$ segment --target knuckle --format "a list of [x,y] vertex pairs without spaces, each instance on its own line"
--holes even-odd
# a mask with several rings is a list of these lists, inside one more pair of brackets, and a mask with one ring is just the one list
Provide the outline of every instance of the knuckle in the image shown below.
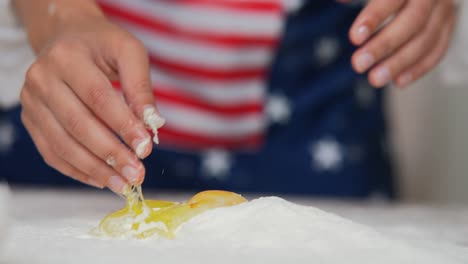
[[31,93],[31,94],[35,94],[41,96],[47,96],[48,94],[49,87],[46,82],[47,82],[46,72],[45,72],[44,68],[41,63],[35,61],[28,69],[25,75],[24,87],[23,87],[22,91],[27,91]]
[[131,38],[127,38],[125,42],[124,41],[125,45],[124,47],[130,50],[135,50],[140,52],[144,51],[145,53],[146,51],[144,44],[139,40],[133,37],[129,37]]
[[25,76],[25,83],[26,87],[28,85],[36,86],[42,83],[43,76],[41,66],[39,63],[36,62],[32,64],[28,69]]
[[372,47],[371,50],[374,50],[375,57],[379,59],[386,56],[392,52],[395,48],[395,46],[394,42],[392,38],[384,37],[382,37],[375,46]]
[[89,89],[88,96],[88,100],[91,108],[95,110],[96,111],[101,112],[107,101],[108,100],[104,89],[99,87],[100,86],[94,86],[93,88]]
[[135,124],[136,123],[133,119],[129,118],[129,119],[124,120],[120,122],[118,129],[119,133],[122,137],[125,137],[133,128],[134,130]]
[[148,96],[148,95],[152,96],[152,93],[150,88],[151,86],[150,80],[148,79],[140,79],[138,80],[137,80],[131,85],[136,88],[135,89],[134,94],[140,96],[138,95]]
[[82,57],[82,54],[87,52],[86,46],[79,40],[75,38],[71,38],[67,39],[62,39],[55,42],[53,46],[47,51],[46,58],[51,62],[57,66],[62,67],[70,67],[70,62],[76,59],[80,56]]
[[381,14],[377,11],[373,11],[366,14],[366,22],[368,23],[371,28],[377,28],[383,21],[383,15]]
[[363,19],[371,28],[372,29],[376,29],[380,26],[388,19],[388,15],[385,11],[380,8],[377,8],[369,6],[369,10],[368,8],[366,13],[362,13],[366,15],[364,15]]
[[70,133],[76,136],[82,135],[81,134],[81,119],[80,115],[78,115],[72,112],[68,113],[65,120],[68,132],[69,130],[70,132]]
[[126,54],[128,56],[133,55],[131,56],[135,55],[139,57],[148,57],[148,53],[146,48],[143,43],[139,40],[132,36],[124,39],[121,43],[120,47],[120,51],[122,54]]
[[23,107],[27,104],[29,103],[29,95],[26,87],[23,87],[23,88],[20,93],[20,101]]
[[56,42],[50,49],[47,56],[55,62],[59,62],[59,63],[67,57],[74,50],[74,46],[75,46],[72,42],[64,40],[63,40]]
[[138,106],[139,103],[146,102],[150,99],[154,99],[154,95],[150,87],[150,81],[148,80],[139,80],[132,84],[132,88],[135,88],[127,98],[127,101],[130,106]]

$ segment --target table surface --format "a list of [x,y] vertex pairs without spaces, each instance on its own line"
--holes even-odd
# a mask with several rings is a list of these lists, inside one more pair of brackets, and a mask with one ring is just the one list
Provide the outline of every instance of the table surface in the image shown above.
[[[46,189],[19,188],[13,189],[10,209],[12,220],[9,230],[6,249],[3,258],[8,260],[8,263],[28,263],[23,254],[27,251],[34,255],[34,243],[46,242],[47,232],[52,232],[58,218],[68,223],[71,227],[67,229],[62,226],[60,232],[76,233],[84,230],[88,230],[99,222],[105,214],[122,207],[124,203],[122,199],[106,191],[75,190],[69,189]],[[449,244],[468,249],[468,207],[458,206],[443,206],[408,204],[391,204],[380,201],[370,201],[366,202],[319,200],[302,197],[283,197],[288,200],[300,204],[317,207],[321,209],[369,226],[380,232],[413,239],[425,239]],[[166,193],[152,192],[145,194],[147,198],[181,201],[188,199],[192,194],[182,193]],[[36,230],[33,238],[27,235],[32,230]],[[261,195],[246,195],[250,199],[255,198]]]

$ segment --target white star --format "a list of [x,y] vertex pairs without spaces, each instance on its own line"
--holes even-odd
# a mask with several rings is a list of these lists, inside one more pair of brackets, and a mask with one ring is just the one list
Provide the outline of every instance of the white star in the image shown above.
[[215,178],[221,180],[225,180],[231,167],[232,159],[228,152],[224,150],[218,149],[213,149],[204,153],[202,159],[202,170],[205,175],[210,178]]
[[286,11],[289,13],[295,12],[295,11],[299,10],[301,6],[302,6],[304,1],[302,0],[290,0],[286,1],[283,1],[284,6]]
[[338,55],[340,49],[340,45],[338,39],[334,37],[325,36],[320,39],[315,45],[314,52],[314,58],[317,62],[319,66],[325,66],[330,64],[335,60]]
[[267,100],[266,107],[265,111],[269,122],[273,123],[277,123],[284,124],[288,122],[290,118],[291,112],[291,107],[289,101],[286,96],[282,95],[270,95]]
[[342,150],[339,144],[336,140],[330,139],[322,139],[316,143],[311,145],[309,150],[312,157],[313,167],[320,171],[334,170],[338,169],[341,165],[343,158]]
[[356,84],[355,93],[356,98],[358,103],[360,107],[365,108],[369,106],[374,102],[375,98],[375,89],[370,85],[366,79],[359,79]]
[[13,125],[11,123],[7,122],[1,122],[0,125],[0,153],[4,153],[8,151],[10,149],[14,142],[15,138],[15,129]]

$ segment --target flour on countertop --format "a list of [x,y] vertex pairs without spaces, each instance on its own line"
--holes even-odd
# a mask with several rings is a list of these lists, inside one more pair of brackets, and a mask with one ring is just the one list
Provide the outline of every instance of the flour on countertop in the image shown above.
[[177,236],[188,243],[201,243],[207,246],[212,245],[219,247],[246,248],[269,249],[274,256],[280,252],[297,257],[301,255],[319,263],[392,263],[423,263],[427,264],[444,263],[466,263],[468,259],[468,248],[463,255],[452,254],[442,250],[438,251],[428,247],[386,236],[370,228],[315,208],[297,205],[276,197],[268,197],[254,200],[249,203],[240,205],[230,208],[220,208],[209,211],[189,221],[182,226]]
[[143,240],[129,239],[102,239],[91,236],[84,236],[89,229],[97,224],[98,218],[89,218],[51,219],[45,222],[28,221],[22,224],[17,223],[13,231],[15,237],[12,255],[23,257],[25,262],[34,255],[34,263],[70,263],[74,264],[91,263],[222,263],[263,263],[272,264],[276,263],[365,264],[456,264],[468,263],[468,249],[454,245],[432,241],[402,238],[378,232],[371,228],[312,207],[301,206],[276,197],[265,197],[232,207],[213,209],[191,219],[180,227],[174,240],[157,238]]

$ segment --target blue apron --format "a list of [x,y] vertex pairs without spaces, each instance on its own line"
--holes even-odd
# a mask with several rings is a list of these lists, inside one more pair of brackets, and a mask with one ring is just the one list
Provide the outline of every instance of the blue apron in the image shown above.
[[[147,171],[144,188],[162,188],[184,190],[223,189],[241,192],[260,192],[356,198],[362,198],[377,194],[388,197],[394,197],[394,185],[388,152],[384,115],[382,90],[375,90],[368,83],[365,77],[354,73],[350,64],[350,56],[355,49],[348,41],[348,29],[361,8],[357,5],[343,5],[331,0],[309,1],[299,10],[288,16],[283,37],[270,70],[266,111],[269,117],[265,141],[261,149],[255,152],[231,152],[219,149],[201,153],[183,152],[155,148],[152,155],[144,161]],[[12,183],[74,185],[79,184],[48,167],[38,153],[20,121],[20,107],[0,114],[0,173]]]

